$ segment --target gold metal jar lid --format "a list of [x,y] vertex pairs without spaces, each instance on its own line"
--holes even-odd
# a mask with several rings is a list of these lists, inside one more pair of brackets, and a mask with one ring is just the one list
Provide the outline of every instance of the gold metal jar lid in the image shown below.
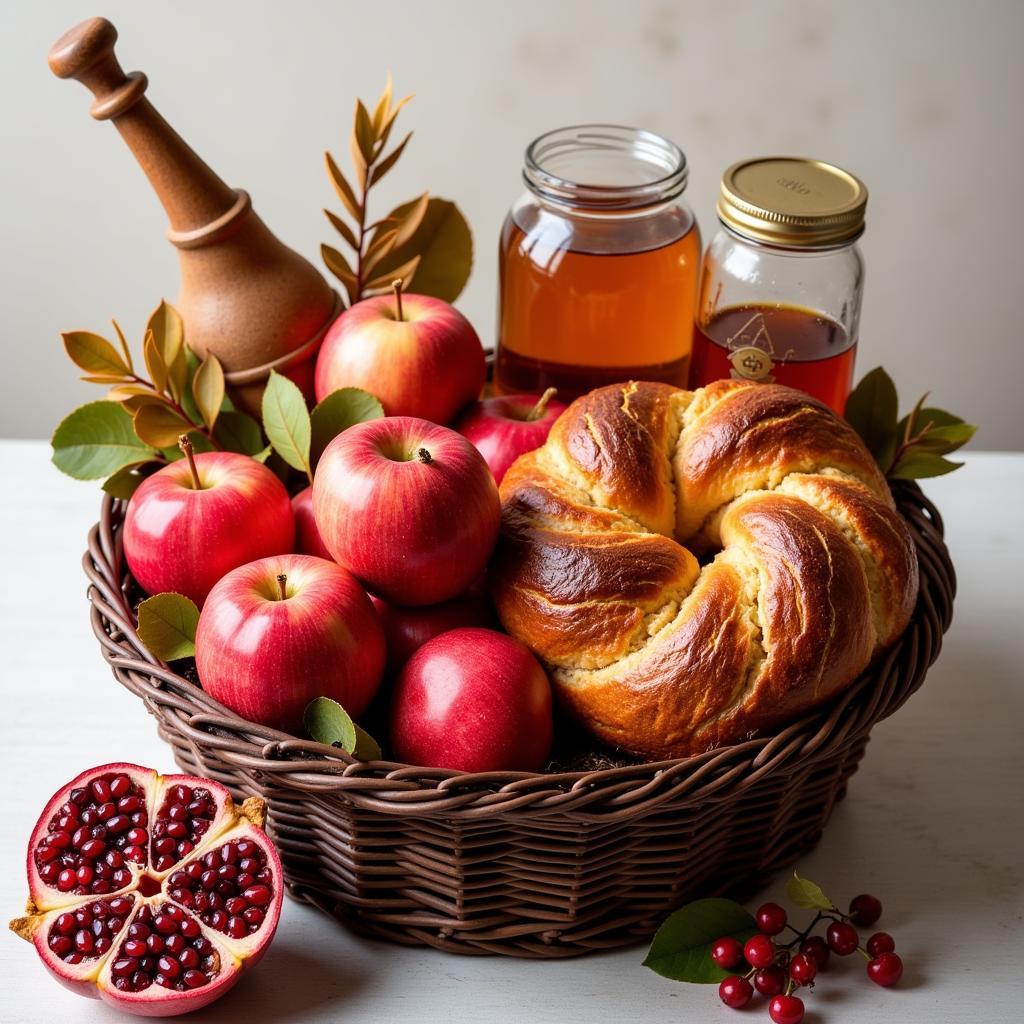
[[788,247],[830,247],[852,242],[863,232],[868,193],[865,185],[853,175],[831,164],[806,158],[774,156],[741,161],[726,169],[722,178],[717,211],[722,222],[737,233],[757,241]]

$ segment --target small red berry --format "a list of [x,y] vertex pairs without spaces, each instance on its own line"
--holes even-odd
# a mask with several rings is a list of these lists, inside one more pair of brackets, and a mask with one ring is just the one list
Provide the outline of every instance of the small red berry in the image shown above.
[[882,904],[877,898],[869,894],[860,894],[850,901],[849,910],[850,917],[854,924],[861,926],[868,927],[876,923],[882,913]]
[[849,955],[857,949],[859,941],[858,933],[849,923],[841,921],[832,921],[827,928],[826,936],[828,945],[832,951],[841,956]]
[[711,956],[716,965],[726,970],[738,967],[743,957],[743,946],[738,940],[727,935],[715,941],[711,948]]
[[768,936],[761,934],[756,934],[747,941],[744,948],[744,955],[747,961],[755,968],[767,967],[773,962],[776,951],[775,944]]
[[827,942],[820,936],[812,936],[804,942],[800,949],[800,953],[815,961],[819,970],[824,969],[828,962],[831,954]]
[[719,994],[723,1003],[731,1008],[740,1009],[747,1005],[753,994],[753,990],[749,982],[744,978],[732,974],[721,982],[719,988]]
[[758,908],[755,915],[756,924],[760,931],[766,935],[773,936],[781,932],[787,923],[787,914],[784,908],[777,904],[769,902]]
[[774,1024],[801,1024],[804,1017],[804,1004],[800,998],[792,995],[778,995],[773,998],[769,1005],[769,1015]]
[[786,979],[785,973],[781,967],[773,964],[757,971],[754,976],[754,986],[760,994],[771,996],[781,993],[785,987]]
[[792,958],[789,967],[789,977],[799,985],[806,985],[813,981],[817,972],[817,965],[815,960],[803,954],[799,954]]
[[883,987],[889,987],[896,984],[901,978],[903,971],[903,966],[901,958],[893,952],[885,952],[869,961],[866,967],[868,977],[877,984]]
[[871,957],[877,957],[884,953],[892,953],[895,949],[895,942],[890,934],[883,932],[879,932],[872,935],[868,940],[866,944],[866,950]]

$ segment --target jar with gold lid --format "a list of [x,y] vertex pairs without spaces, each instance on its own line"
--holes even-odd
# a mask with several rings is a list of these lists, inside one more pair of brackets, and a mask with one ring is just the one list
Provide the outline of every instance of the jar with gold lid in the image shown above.
[[865,266],[856,242],[864,230],[867,191],[860,179],[833,165],[805,158],[771,157],[740,161],[723,174],[717,210],[721,227],[706,249],[699,284],[689,386],[698,387],[722,378],[782,383],[808,392],[841,413],[852,385]]
[[689,174],[685,156],[675,144],[652,132],[611,125],[584,125],[552,131],[536,140],[527,148],[523,176],[527,189],[510,210],[502,232],[499,254],[500,280],[495,386],[498,392],[539,392],[553,386],[566,401],[601,385],[632,379],[658,380],[684,387],[687,378],[701,241],[694,217],[682,198]]

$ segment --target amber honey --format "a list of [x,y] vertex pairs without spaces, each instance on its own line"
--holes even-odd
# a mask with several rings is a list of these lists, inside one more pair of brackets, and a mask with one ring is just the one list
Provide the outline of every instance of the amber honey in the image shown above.
[[852,385],[856,347],[840,324],[819,312],[796,306],[760,304],[746,304],[717,310],[708,323],[694,330],[690,387],[699,387],[718,379],[729,378],[779,383],[808,392],[841,414]]

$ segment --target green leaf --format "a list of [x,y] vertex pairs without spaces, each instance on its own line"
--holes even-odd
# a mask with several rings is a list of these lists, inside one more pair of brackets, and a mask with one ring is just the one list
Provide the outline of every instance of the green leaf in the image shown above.
[[110,342],[98,335],[90,332],[78,331],[61,334],[68,357],[80,368],[89,374],[122,378],[130,373],[130,369],[126,361]]
[[311,428],[310,417],[301,391],[291,380],[272,370],[262,397],[263,426],[267,437],[276,452],[291,466],[304,472],[311,477],[310,460]]
[[[933,408],[921,408],[915,412],[915,422],[913,430],[916,435],[926,424],[931,423],[937,428],[960,424],[964,422],[961,418],[944,410]],[[909,418],[909,414],[901,419],[899,423],[899,433],[902,438]]]
[[135,432],[144,442],[158,448],[173,446],[181,434],[189,432],[192,426],[167,404],[152,404],[143,406],[136,411],[133,417],[133,425]]
[[349,427],[362,422],[383,418],[384,414],[383,406],[378,399],[367,391],[354,387],[338,389],[327,396],[313,409],[311,416],[311,462],[315,466],[324,450],[331,440]]
[[670,915],[657,931],[643,964],[661,976],[674,980],[695,983],[717,983],[732,973],[717,966],[711,958],[711,945],[719,938],[731,936],[743,942],[757,931],[755,920],[742,906],[728,899],[712,898],[694,901]]
[[[455,204],[448,200],[432,197],[417,228],[404,243],[396,246],[374,269],[376,279],[398,276],[393,272],[417,256],[421,257],[412,279],[412,291],[452,302],[460,294],[469,278],[473,260],[473,245],[471,231],[464,217]],[[398,207],[388,215],[385,221],[401,222],[422,201],[419,197]],[[393,230],[393,224],[384,223],[374,232]]]
[[272,446],[267,445],[260,451],[252,454],[251,458],[264,465],[273,452]]
[[253,417],[239,411],[224,411],[219,415],[214,430],[214,435],[219,444],[226,450],[254,456],[265,448],[265,443],[260,425]]
[[125,467],[147,461],[155,454],[154,449],[142,441],[134,432],[132,419],[118,403],[100,400],[82,406],[71,413],[57,426],[52,438],[53,453],[52,462],[63,472],[77,479],[99,479],[110,476]]
[[938,426],[929,430],[916,444],[926,450],[943,454],[954,451],[961,447],[973,437],[977,430],[976,426],[962,422],[945,426]]
[[136,472],[136,466],[126,466],[114,473],[103,482],[102,489],[113,497],[128,500],[132,495],[145,478],[140,473]]
[[191,388],[195,403],[206,426],[212,428],[215,423],[225,396],[225,380],[223,370],[219,361],[213,353],[209,353],[199,366],[192,379]]
[[915,445],[901,458],[889,473],[889,477],[893,479],[922,479],[944,475],[954,471],[962,466],[963,462],[953,462],[934,452],[926,451],[923,445]]
[[342,706],[331,698],[320,696],[311,701],[304,711],[303,721],[307,732],[315,741],[326,745],[339,746],[350,754],[354,751],[357,739],[354,722]]
[[187,345],[183,347],[184,359],[178,362],[184,362],[185,370],[179,401],[191,422],[196,423],[201,422],[202,416],[195,402],[192,391],[192,382],[201,363],[200,359]]
[[896,389],[892,380],[882,367],[877,367],[863,377],[851,393],[847,401],[844,414],[846,419],[864,441],[869,450],[883,469],[889,467],[897,445],[898,401]]
[[169,592],[156,595],[143,601],[138,608],[138,635],[149,651],[160,660],[167,662],[195,655],[195,638],[199,617],[199,609],[188,597],[175,593]]
[[836,909],[834,905],[828,898],[817,884],[800,877],[795,871],[793,875],[786,883],[786,892],[794,904],[802,908],[828,911]]

